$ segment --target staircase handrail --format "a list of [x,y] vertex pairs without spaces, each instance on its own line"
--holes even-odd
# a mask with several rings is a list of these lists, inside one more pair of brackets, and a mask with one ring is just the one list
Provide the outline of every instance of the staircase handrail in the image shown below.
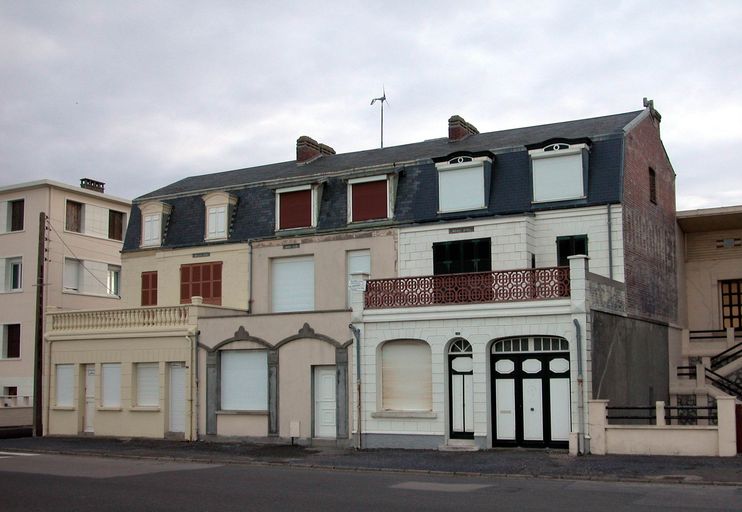
[[730,393],[740,399],[742,399],[742,387],[735,382],[728,379],[722,376],[710,369],[706,368],[705,371],[706,379],[712,382],[712,384],[726,392]]
[[742,342],[735,345],[711,358],[711,368],[715,370],[737,359],[742,356]]

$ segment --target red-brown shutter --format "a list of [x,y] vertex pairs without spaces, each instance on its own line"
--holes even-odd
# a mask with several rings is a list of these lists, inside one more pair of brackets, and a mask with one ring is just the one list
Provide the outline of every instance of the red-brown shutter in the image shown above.
[[379,180],[370,182],[354,184],[351,186],[352,190],[352,222],[376,219],[383,219],[387,218],[387,180]]
[[110,239],[119,240],[123,240],[123,213],[111,210],[109,212],[109,219],[108,236]]
[[143,272],[141,276],[142,280],[141,301],[141,306],[152,306],[157,305],[157,274],[156,270],[151,272]]
[[182,265],[180,271],[180,301],[182,304],[186,303],[190,303],[191,299],[191,265]]
[[24,200],[23,199],[17,200],[11,202],[11,231],[19,231],[23,230],[24,222]]
[[181,267],[181,303],[190,303],[193,296],[202,296],[204,304],[221,305],[222,277],[222,262],[212,262],[210,263],[183,265]]
[[311,190],[300,190],[302,191],[288,192],[279,194],[279,203],[280,229],[285,229],[307,227],[311,227]]
[[83,204],[68,200],[66,204],[66,218],[65,229],[69,231],[81,232],[81,223],[82,209],[82,205]]

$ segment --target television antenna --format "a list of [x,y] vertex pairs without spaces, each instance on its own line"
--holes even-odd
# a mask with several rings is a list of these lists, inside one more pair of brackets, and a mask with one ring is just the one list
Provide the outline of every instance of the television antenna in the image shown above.
[[383,146],[384,121],[384,102],[388,102],[387,97],[386,99],[385,90],[383,86],[382,91],[382,96],[377,98],[372,99],[370,105],[374,105],[375,102],[379,101],[381,106],[380,112],[381,114],[381,122],[380,126],[381,136],[381,148],[385,147]]

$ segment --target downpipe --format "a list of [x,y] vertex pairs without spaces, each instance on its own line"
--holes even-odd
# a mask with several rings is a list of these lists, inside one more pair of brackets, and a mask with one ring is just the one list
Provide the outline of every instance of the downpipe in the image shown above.
[[355,443],[355,448],[359,450],[362,449],[362,413],[361,385],[360,336],[360,329],[352,324],[351,322],[348,327],[352,332],[355,339],[356,371],[356,388],[357,398],[356,402],[357,416],[357,431]]
[[584,397],[584,384],[583,361],[583,355],[581,329],[580,322],[576,319],[572,319],[575,327],[577,350],[578,372],[577,378],[578,390],[578,418],[579,423],[578,444],[578,455],[585,455],[589,450],[589,436],[585,436]]

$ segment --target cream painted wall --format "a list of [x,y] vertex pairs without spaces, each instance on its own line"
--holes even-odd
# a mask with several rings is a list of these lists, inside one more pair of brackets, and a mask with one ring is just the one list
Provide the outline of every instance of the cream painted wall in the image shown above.
[[[124,268],[122,279],[122,307],[132,308],[141,306],[141,272],[158,271],[158,306],[170,306],[180,304],[180,266],[186,264],[202,263],[222,261],[222,306],[244,310],[248,309],[249,263],[249,252],[247,243],[220,244],[171,250],[157,249],[149,249],[123,254]],[[193,254],[208,253],[208,257],[193,258]]]
[[[99,339],[79,339],[72,341],[53,341],[47,345],[51,351],[45,372],[48,395],[45,405],[48,421],[44,421],[46,433],[53,435],[78,435],[83,429],[85,364],[96,364],[96,409],[94,419],[94,432],[96,436],[129,436],[163,438],[168,429],[169,393],[168,362],[185,362],[186,368],[186,439],[190,437],[189,406],[191,371],[191,344],[185,337],[186,331],[180,334],[174,333],[168,336],[123,336],[119,338]],[[159,362],[160,385],[159,408],[142,408],[136,406],[136,380],[135,363]],[[121,363],[121,408],[114,410],[101,408],[101,363]],[[75,364],[75,385],[72,408],[55,406],[56,389],[55,368],[56,364]]]
[[[371,253],[371,278],[378,278],[396,277],[396,230],[365,231],[343,234],[278,240],[255,243],[253,247],[253,257],[254,295],[253,312],[259,314],[271,312],[271,260],[278,258],[314,255],[315,275],[315,311],[347,309],[347,252],[353,250],[369,249]],[[285,244],[299,244],[298,248],[283,249]]]
[[3,386],[17,386],[19,395],[33,395],[33,372],[35,329],[36,277],[39,215],[42,211],[47,213],[52,230],[47,233],[47,261],[45,271],[45,305],[48,310],[69,309],[102,309],[119,307],[120,301],[117,297],[104,294],[88,294],[66,293],[62,291],[64,260],[65,256],[114,265],[121,265],[120,252],[122,242],[64,231],[66,198],[85,204],[90,204],[123,212],[128,216],[130,205],[128,201],[111,196],[52,182],[44,181],[4,188],[0,192],[0,202],[24,198],[24,230],[0,234],[0,258],[22,257],[23,288],[21,292],[0,293],[0,324],[21,323],[21,359],[0,360],[0,394]]
[[[504,270],[530,268],[530,253],[536,254],[536,267],[548,267],[557,265],[556,237],[587,234],[591,272],[609,277],[607,206],[594,207],[538,212],[531,216],[520,215],[503,218],[450,223],[444,226],[436,225],[418,226],[401,229],[399,235],[399,276],[431,275],[433,271],[433,261],[432,244],[438,242],[490,237],[492,241],[492,270]],[[621,206],[614,205],[611,209],[611,225],[614,280],[623,282],[623,243]],[[473,232],[459,233],[449,233],[450,228],[473,228]]]

